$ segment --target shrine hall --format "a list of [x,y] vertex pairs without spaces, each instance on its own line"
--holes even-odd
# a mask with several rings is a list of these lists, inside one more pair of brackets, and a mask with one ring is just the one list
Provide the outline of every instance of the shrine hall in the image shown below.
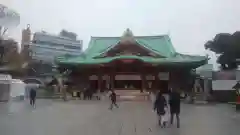
[[116,37],[91,37],[88,47],[83,53],[78,56],[64,55],[56,58],[56,62],[61,70],[71,70],[70,79],[76,87],[82,82],[86,82],[90,88],[96,91],[115,90],[134,90],[144,92],[144,91],[161,90],[165,91],[172,87],[176,87],[186,89],[190,87],[193,82],[191,75],[194,70],[195,69],[207,63],[208,58],[204,56],[198,56],[181,54],[176,51],[168,35],[146,36],[134,36],[131,30],[127,29],[122,36]]

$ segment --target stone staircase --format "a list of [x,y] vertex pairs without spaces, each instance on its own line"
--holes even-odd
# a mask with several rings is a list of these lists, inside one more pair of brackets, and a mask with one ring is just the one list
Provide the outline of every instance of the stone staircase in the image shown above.
[[202,93],[199,93],[195,94],[195,99],[194,103],[199,104],[206,104],[207,102],[205,98],[205,95]]
[[115,90],[115,91],[117,95],[118,100],[121,101],[145,101],[149,100],[149,93],[147,92],[140,92],[140,90]]
[[37,98],[50,99],[57,99],[62,97],[62,93],[58,93],[46,92],[43,91],[39,92],[38,90],[37,94]]

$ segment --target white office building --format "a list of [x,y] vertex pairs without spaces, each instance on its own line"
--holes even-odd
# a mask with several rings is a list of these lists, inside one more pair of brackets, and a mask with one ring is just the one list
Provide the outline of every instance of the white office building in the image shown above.
[[71,55],[80,55],[80,54],[82,51],[82,40],[76,40],[72,38],[65,36],[52,35],[45,32],[36,32],[35,34],[34,32],[32,43],[29,47],[30,52],[31,50],[32,59],[41,61],[45,63],[54,63],[55,56],[56,57],[62,55],[68,54]]

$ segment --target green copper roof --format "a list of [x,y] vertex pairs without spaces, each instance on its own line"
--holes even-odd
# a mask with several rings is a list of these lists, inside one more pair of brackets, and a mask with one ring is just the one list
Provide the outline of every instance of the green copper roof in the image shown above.
[[[162,56],[166,57],[170,57],[176,53],[176,52],[170,40],[169,36],[165,35],[161,36],[138,36],[134,37],[134,38],[138,44]],[[104,52],[116,45],[120,42],[121,38],[122,37],[92,37],[90,41],[88,49],[85,52],[86,56],[89,57],[93,57],[97,56],[103,52]]]
[[178,64],[184,65],[185,64],[189,64],[193,66],[190,66],[195,68],[204,64],[207,62],[208,58],[203,56],[197,56],[185,55],[177,53],[174,48],[172,44],[168,35],[163,35],[161,36],[135,36],[130,37],[133,38],[138,44],[147,49],[164,57],[154,57],[146,56],[126,55],[122,55],[113,57],[97,58],[96,57],[112,48],[120,42],[122,38],[120,37],[92,37],[89,44],[88,48],[82,55],[78,56],[63,56],[57,57],[56,62],[59,64],[74,65],[95,64],[101,64],[108,63],[114,60],[123,59],[135,59],[140,60],[146,63],[157,64],[161,65]]
[[83,64],[101,64],[108,63],[114,60],[129,59],[135,59],[140,60],[147,63],[158,64],[178,64],[180,63],[185,64],[190,63],[194,64],[195,63],[199,63],[200,65],[205,64],[206,60],[207,60],[206,57],[202,56],[193,56],[178,54],[177,53],[175,57],[163,58],[157,58],[142,56],[128,55],[124,55],[112,57],[100,58],[95,59],[79,57],[68,57],[70,58],[62,57],[58,57],[57,61],[58,61],[62,64],[70,64],[74,65]]

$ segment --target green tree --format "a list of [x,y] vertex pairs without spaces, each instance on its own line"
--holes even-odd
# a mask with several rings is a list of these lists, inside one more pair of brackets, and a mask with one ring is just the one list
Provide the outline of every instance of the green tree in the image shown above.
[[19,53],[18,46],[17,42],[12,39],[8,39],[6,40],[2,39],[2,41],[0,38],[0,62],[2,66],[7,66],[9,69],[10,70],[20,73],[24,73],[25,69],[27,68],[27,64],[26,64],[28,61],[27,57],[25,56],[23,51]]
[[12,39],[8,39],[6,40],[2,38],[0,38],[0,60],[2,64],[6,62],[6,55],[9,55],[7,54],[15,49],[17,49],[17,42],[16,42]]
[[213,40],[208,41],[205,45],[205,49],[207,49],[219,55],[218,60],[217,58],[217,63],[221,64],[221,68],[224,69],[236,69],[238,65],[237,59],[240,58],[240,32],[236,32],[233,34],[225,33],[221,33],[216,35]]

